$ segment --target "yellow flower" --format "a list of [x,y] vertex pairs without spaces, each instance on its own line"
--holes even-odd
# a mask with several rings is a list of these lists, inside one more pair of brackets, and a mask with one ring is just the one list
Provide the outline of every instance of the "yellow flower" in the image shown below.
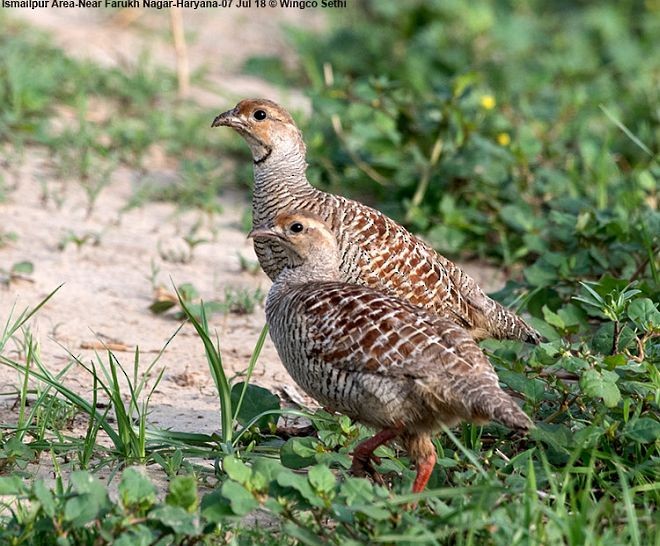
[[511,143],[511,139],[508,133],[502,132],[497,135],[497,142],[502,146],[507,146]]
[[496,102],[495,98],[491,95],[485,95],[481,97],[480,103],[483,108],[487,110],[491,110],[496,106]]

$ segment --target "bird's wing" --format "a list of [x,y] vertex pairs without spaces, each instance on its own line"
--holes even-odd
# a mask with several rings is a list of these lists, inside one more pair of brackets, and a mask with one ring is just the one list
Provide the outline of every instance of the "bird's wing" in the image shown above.
[[341,283],[318,283],[308,285],[299,303],[305,315],[311,354],[340,369],[414,378],[425,378],[441,374],[456,375],[468,375],[479,374],[492,368],[489,362],[467,332],[449,320],[436,317],[424,310],[411,305],[404,301],[366,287]]

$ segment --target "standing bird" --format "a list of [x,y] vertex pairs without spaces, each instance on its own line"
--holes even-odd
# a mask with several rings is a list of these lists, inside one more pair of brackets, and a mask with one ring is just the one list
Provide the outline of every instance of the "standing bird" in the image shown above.
[[[542,337],[513,312],[487,296],[470,276],[400,225],[378,211],[355,201],[321,191],[311,186],[306,177],[306,150],[301,133],[288,113],[274,102],[263,99],[247,99],[238,103],[236,107],[217,116],[213,122],[212,127],[225,126],[233,128],[246,140],[252,152],[254,162],[253,227],[272,221],[279,212],[292,208],[316,212],[329,224],[339,243],[341,279],[347,282],[370,286],[397,296],[451,320],[469,331],[475,340],[491,337],[539,343]],[[271,279],[275,279],[287,262],[281,249],[270,241],[256,238],[254,242],[256,254],[263,269]]]
[[266,302],[266,314],[272,340],[287,371],[301,388],[323,405],[379,430],[377,434],[358,445],[353,453],[352,472],[357,475],[374,472],[371,462],[377,447],[398,437],[416,464],[417,473],[412,492],[423,491],[437,459],[430,436],[444,425],[452,425],[462,420],[481,423],[494,419],[514,429],[526,431],[533,426],[529,418],[499,386],[497,376],[489,361],[469,334],[455,323],[396,297],[369,287],[343,282],[340,270],[341,256],[333,231],[318,215],[305,211],[279,213],[272,222],[252,229],[250,236],[268,241],[285,263],[269,292]]

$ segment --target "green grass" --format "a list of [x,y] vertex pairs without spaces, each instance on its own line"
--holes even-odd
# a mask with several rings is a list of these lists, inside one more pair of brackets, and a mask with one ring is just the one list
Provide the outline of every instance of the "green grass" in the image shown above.
[[[258,338],[244,378],[227,378],[219,344],[205,318],[211,311],[251,311],[264,294],[229,290],[221,302],[199,302],[191,285],[155,305],[160,313],[173,308],[193,324],[205,350],[218,395],[217,434],[154,429],[149,422],[149,398],[159,379],[158,358],[146,363],[138,351],[127,365],[109,351],[84,367],[93,379],[91,393],[75,393],[42,359],[28,322],[45,302],[6,321],[0,333],[0,370],[16,372],[16,420],[0,426],[0,544],[80,544],[285,544],[642,545],[658,544],[660,359],[659,250],[660,217],[657,212],[658,72],[653,56],[659,20],[651,5],[637,2],[565,3],[458,2],[445,0],[401,3],[362,2],[352,21],[314,36],[295,28],[288,31],[301,59],[297,69],[288,69],[277,59],[254,59],[245,68],[309,90],[316,115],[301,121],[308,146],[312,181],[331,190],[368,200],[424,235],[440,250],[452,256],[482,258],[506,270],[512,279],[496,297],[527,311],[547,340],[536,348],[505,340],[482,343],[505,386],[519,393],[538,427],[526,438],[510,438],[503,427],[463,425],[437,436],[438,463],[425,493],[409,494],[414,473],[405,455],[391,446],[379,449],[388,488],[347,475],[352,449],[371,432],[344,417],[282,408],[276,395],[249,383],[266,331]],[[49,151],[54,172],[68,176],[86,192],[88,213],[118,164],[150,176],[147,158],[155,146],[178,164],[175,183],[165,188],[147,182],[135,195],[132,206],[155,197],[214,211],[220,206],[216,196],[227,181],[244,175],[219,170],[217,157],[231,149],[245,160],[247,151],[235,137],[205,130],[214,114],[175,99],[175,79],[142,57],[134,66],[108,70],[69,59],[41,36],[0,16],[0,142],[8,151],[0,195],[11,191],[15,168],[34,145]],[[275,434],[277,418],[284,413],[307,417],[316,429],[311,436],[283,438]],[[29,464],[40,455],[53,458],[56,478],[52,487],[28,474]],[[135,463],[159,469],[169,478],[169,491],[163,499]],[[95,473],[107,467],[120,492],[112,498]],[[69,127],[55,131],[56,105],[73,113]],[[87,423],[85,438],[75,437],[65,429],[74,417]],[[7,284],[26,272],[9,264],[0,271]],[[91,123],[88,113],[100,103],[109,114]],[[46,182],[45,197],[58,201],[63,190]],[[87,236],[72,233],[63,243],[87,244]],[[192,230],[187,241],[192,251],[201,241]],[[249,514],[259,514],[259,525],[245,524]],[[10,231],[1,231],[0,243],[11,244]],[[201,495],[199,482],[214,489]]]

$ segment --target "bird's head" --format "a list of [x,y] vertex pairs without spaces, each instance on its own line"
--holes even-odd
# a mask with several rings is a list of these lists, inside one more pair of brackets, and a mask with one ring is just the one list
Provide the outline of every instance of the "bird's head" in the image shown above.
[[339,265],[339,251],[336,237],[327,223],[319,216],[308,211],[286,211],[277,215],[272,222],[254,228],[247,236],[256,239],[267,239],[284,250],[289,262],[286,267],[293,268],[304,266],[308,269],[323,273],[324,277],[329,276],[336,277]]
[[299,156],[305,157],[305,147],[301,133],[290,114],[284,109],[274,102],[266,99],[246,99],[241,101],[232,109],[218,115],[212,123],[212,127],[227,126],[237,131],[246,141],[251,149],[255,165],[263,164],[270,160],[288,158]]

